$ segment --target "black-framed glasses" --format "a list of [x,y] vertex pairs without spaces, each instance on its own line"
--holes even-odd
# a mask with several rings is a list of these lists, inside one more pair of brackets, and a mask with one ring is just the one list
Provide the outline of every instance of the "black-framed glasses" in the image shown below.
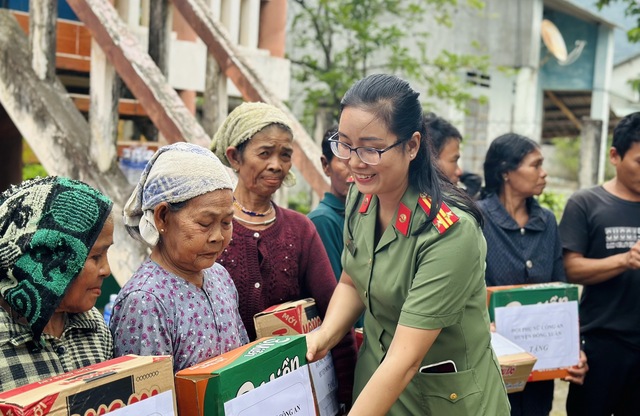
[[403,143],[403,141],[399,141],[383,149],[378,149],[370,147],[353,147],[337,139],[338,134],[337,133],[329,139],[332,152],[337,157],[341,159],[346,160],[351,158],[351,153],[354,151],[362,162],[369,165],[378,165],[381,159],[382,154]]

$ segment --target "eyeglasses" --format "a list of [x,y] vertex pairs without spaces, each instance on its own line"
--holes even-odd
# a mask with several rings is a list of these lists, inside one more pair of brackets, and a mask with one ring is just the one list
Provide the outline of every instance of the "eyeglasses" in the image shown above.
[[378,149],[370,147],[356,147],[354,148],[347,144],[338,140],[337,137],[337,133],[328,140],[330,144],[333,154],[340,159],[346,160],[351,158],[351,153],[354,151],[362,162],[369,165],[378,165],[381,159],[382,154],[403,143],[403,141],[399,141],[383,149]]

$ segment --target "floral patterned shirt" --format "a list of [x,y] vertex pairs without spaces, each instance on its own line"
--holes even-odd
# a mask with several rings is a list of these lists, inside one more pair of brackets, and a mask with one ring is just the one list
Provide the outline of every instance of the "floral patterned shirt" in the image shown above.
[[173,364],[175,372],[244,345],[248,342],[248,336],[238,311],[238,294],[233,281],[224,267],[217,264],[204,271],[203,287],[199,288],[180,277],[167,271],[148,258],[124,286],[116,299],[110,324],[114,339],[115,357],[127,354],[150,355],[168,354],[173,356]]

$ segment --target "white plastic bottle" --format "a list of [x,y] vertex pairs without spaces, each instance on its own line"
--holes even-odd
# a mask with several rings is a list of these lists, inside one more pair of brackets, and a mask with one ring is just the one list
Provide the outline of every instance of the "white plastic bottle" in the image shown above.
[[109,300],[109,302],[105,305],[103,314],[105,322],[106,322],[107,326],[109,326],[110,320],[117,295],[118,294],[111,294]]

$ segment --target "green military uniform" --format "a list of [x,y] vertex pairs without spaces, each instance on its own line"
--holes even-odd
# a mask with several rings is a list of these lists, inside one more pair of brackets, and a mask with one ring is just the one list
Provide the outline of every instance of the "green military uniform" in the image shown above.
[[444,416],[467,415],[510,415],[509,405],[498,362],[490,344],[489,322],[486,305],[486,290],[484,276],[486,245],[481,229],[473,217],[461,210],[444,207],[439,216],[419,236],[412,235],[426,220],[430,202],[410,186],[405,193],[392,224],[385,231],[374,247],[378,197],[361,194],[352,186],[347,202],[346,212],[350,213],[345,228],[345,248],[342,259],[344,269],[352,279],[365,306],[364,338],[356,367],[354,398],[359,394],[385,357],[398,324],[419,329],[443,329],[420,365],[426,365],[452,359],[457,367],[457,373],[435,374],[417,373],[391,409],[389,415],[433,415]]

